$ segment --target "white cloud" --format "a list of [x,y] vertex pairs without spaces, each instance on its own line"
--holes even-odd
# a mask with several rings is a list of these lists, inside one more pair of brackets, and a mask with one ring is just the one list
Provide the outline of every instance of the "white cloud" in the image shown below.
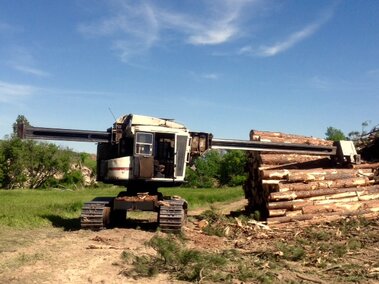
[[269,57],[274,56],[287,50],[291,48],[302,41],[311,36],[316,32],[326,23],[332,18],[336,4],[336,3],[323,12],[319,18],[305,26],[299,30],[288,35],[286,38],[271,45],[263,45],[258,48],[255,48],[251,46],[245,46],[240,49],[238,53],[241,54],[250,54],[262,57]]
[[[191,9],[183,10],[164,7],[164,2],[145,0],[138,1],[124,0],[108,0],[108,16],[88,23],[81,23],[78,29],[84,36],[109,38],[111,42],[111,48],[117,52],[121,60],[130,64],[131,59],[147,53],[156,46],[163,46],[168,42],[177,42],[195,46],[216,46],[234,42],[241,43],[247,39],[263,40],[257,38],[254,22],[262,19],[258,15],[265,15],[265,20],[270,11],[275,11],[274,6],[282,6],[284,4],[271,1],[253,0],[240,0],[196,1],[195,4],[191,3]],[[253,55],[263,57],[275,56],[293,47],[318,31],[332,16],[337,3],[336,1],[314,21],[305,25],[274,44],[262,44],[246,45],[239,49],[237,55]],[[259,28],[264,31],[266,25],[260,22]]]
[[157,9],[158,18],[162,21],[163,26],[169,29],[177,31],[185,37],[185,41],[192,45],[216,45],[229,42],[239,37],[242,33],[243,27],[242,27],[244,15],[247,14],[247,8],[256,6],[263,1],[257,0],[222,0],[220,1],[212,2],[210,1],[202,3],[206,4],[202,7],[203,15],[183,14],[171,11],[169,12],[161,9]]
[[329,80],[328,79],[317,76],[313,76],[309,81],[310,85],[313,87],[317,89],[325,90],[329,90],[332,88],[334,88],[333,83]]
[[29,85],[17,84],[10,83],[2,81],[0,81],[0,102],[7,103],[13,103],[17,101],[22,98],[32,96],[30,95],[36,94],[35,93],[37,89],[34,87]]
[[67,98],[70,97],[74,98],[75,97],[90,97],[92,98],[99,97],[108,99],[111,98],[123,96],[125,95],[124,93],[120,93],[101,91],[82,90],[80,89],[68,89],[52,88],[36,87],[35,89],[39,91],[40,94],[49,95],[47,96],[63,97]]
[[21,31],[21,29],[19,27],[13,26],[5,22],[1,22],[0,20],[0,33],[13,33]]
[[47,72],[43,71],[39,69],[27,66],[19,65],[15,64],[17,65],[13,65],[12,67],[17,70],[25,73],[41,77],[49,77],[51,74]]
[[79,25],[79,30],[83,35],[92,36],[103,36],[110,37],[112,41],[112,49],[117,50],[122,61],[128,62],[131,57],[137,55],[147,52],[154,44],[158,39],[159,25],[156,18],[156,14],[152,6],[142,2],[131,4],[129,2],[111,1],[114,7],[111,12],[111,16],[103,19],[101,21],[90,24],[83,24]]
[[312,88],[317,89],[321,91],[332,92],[336,94],[345,94],[349,93],[354,92],[358,94],[365,94],[365,96],[376,96],[377,94],[378,85],[379,81],[367,76],[356,77],[355,79],[348,78],[350,79],[332,77],[328,78],[329,77],[319,76],[315,75],[307,80],[307,85]]
[[126,62],[132,57],[136,55],[145,53],[154,46],[172,38],[161,36],[166,30],[169,35],[174,34],[182,38],[182,42],[193,45],[216,45],[229,42],[238,37],[241,32],[242,16],[245,6],[260,2],[260,0],[224,0],[214,3],[210,1],[198,2],[205,4],[200,8],[205,14],[199,15],[187,13],[182,13],[156,6],[156,2],[142,1],[141,2],[112,0],[111,3],[110,16],[90,24],[81,24],[78,29],[83,35],[90,36],[94,36],[109,37],[112,42],[112,48],[118,51],[122,60]]
[[367,76],[373,79],[379,79],[379,69],[372,69],[366,72]]
[[193,79],[197,81],[209,80],[214,81],[218,80],[221,76],[221,74],[213,72],[202,73],[198,72],[190,71],[188,73],[191,77]]
[[6,32],[10,30],[12,30],[12,28],[9,24],[2,22],[0,22],[0,32]]
[[188,40],[191,44],[196,45],[211,45],[224,43],[237,34],[236,29],[233,27],[225,27],[224,29],[220,29],[218,26],[216,29],[206,31],[199,34],[194,35],[190,36]]
[[12,45],[8,47],[9,59],[8,63],[11,65],[16,65],[31,66],[35,64],[35,59],[30,50],[31,49],[18,45]]
[[11,46],[7,48],[9,55],[9,60],[7,61],[7,65],[12,68],[18,71],[31,75],[41,77],[48,77],[52,75],[45,71],[35,67],[34,66],[38,65],[31,49],[16,45],[17,46]]
[[201,77],[205,79],[211,80],[215,80],[219,79],[219,74],[213,73],[204,73],[206,74],[201,74]]
[[311,24],[296,32],[290,35],[284,40],[280,42],[278,42],[270,46],[262,46],[258,51],[258,55],[265,57],[277,55],[277,54],[285,51],[292,47],[303,40],[309,37],[313,34],[321,27],[324,22],[317,22]]
[[45,96],[66,97],[85,97],[90,96],[91,98],[95,97],[108,98],[106,99],[123,96],[126,94],[121,93],[102,91],[96,91],[77,89],[45,88],[47,87],[39,86],[22,84],[18,84],[2,81],[0,79],[0,101],[2,102],[11,103],[20,99],[26,98],[32,96]]

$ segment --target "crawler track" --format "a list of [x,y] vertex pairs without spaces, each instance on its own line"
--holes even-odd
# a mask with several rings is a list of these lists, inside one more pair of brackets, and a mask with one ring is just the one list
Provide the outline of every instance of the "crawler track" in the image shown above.
[[164,232],[176,233],[180,233],[183,225],[185,224],[187,216],[187,202],[183,199],[171,199],[169,200],[164,200],[161,205],[159,211],[158,217],[158,221],[160,229]]
[[109,226],[110,222],[111,209],[111,205],[112,199],[107,200],[96,200],[85,203],[82,208],[82,212],[80,217],[81,227],[84,229],[99,230],[103,229]]

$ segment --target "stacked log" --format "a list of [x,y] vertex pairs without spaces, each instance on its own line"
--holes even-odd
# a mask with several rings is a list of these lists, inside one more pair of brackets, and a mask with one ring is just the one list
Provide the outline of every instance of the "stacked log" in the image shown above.
[[[268,152],[249,152],[248,157],[248,163],[249,177],[244,186],[245,195],[248,200],[247,211],[259,215],[260,220],[266,220],[269,224],[314,219],[324,216],[360,214],[379,212],[379,163],[366,163],[358,165],[341,167],[335,164],[334,160],[329,157],[313,155],[272,153]],[[271,142],[290,143],[324,146],[331,146],[332,142],[317,138],[274,132],[257,131],[253,130],[250,134],[250,140]]]

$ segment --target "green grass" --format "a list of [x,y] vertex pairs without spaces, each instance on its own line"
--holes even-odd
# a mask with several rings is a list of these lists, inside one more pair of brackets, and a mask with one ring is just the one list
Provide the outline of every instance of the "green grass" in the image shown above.
[[23,253],[19,253],[16,257],[8,259],[7,260],[6,262],[1,264],[0,267],[0,271],[6,268],[10,269],[14,269],[28,264],[34,264],[36,261],[44,259],[44,255],[40,253],[29,254]]
[[73,191],[65,190],[4,190],[0,191],[0,226],[19,228],[36,228],[54,225],[61,227],[75,227],[75,221],[79,226],[79,218],[81,209],[83,203],[92,199],[97,196],[114,196],[121,190],[118,188],[108,188],[106,189],[86,189]]
[[205,283],[235,283],[243,281],[257,283],[273,283],[275,277],[268,269],[263,267],[263,262],[259,263],[254,255],[250,254],[244,255],[239,251],[234,249],[229,249],[214,251],[201,250],[187,247],[185,239],[178,239],[178,236],[172,235],[161,235],[157,234],[145,244],[151,247],[156,251],[156,256],[148,255],[134,255],[132,251],[127,250],[122,252],[121,257],[124,263],[128,264],[121,272],[122,275],[138,279],[138,277],[151,277],[161,272],[167,272],[176,279],[186,281],[198,283],[205,281]]
[[170,196],[177,195],[185,199],[189,204],[189,208],[193,209],[220,202],[227,202],[236,201],[244,198],[244,193],[242,187],[228,187],[224,188],[210,188],[202,189],[180,188],[165,188],[160,190],[164,195],[168,195]]
[[[202,280],[203,274],[209,276],[207,277],[215,281],[219,270],[226,265],[227,259],[221,254],[208,252],[192,249],[188,249],[183,242],[183,240],[179,240],[174,236],[171,235],[163,237],[156,235],[146,244],[158,252],[156,257],[144,255],[140,256],[134,256],[133,267],[131,271],[126,270],[124,271],[127,276],[134,274],[144,277],[150,277],[155,275],[160,271],[166,271],[172,273],[180,280],[189,281],[193,282]],[[122,259],[128,263],[130,256],[130,252],[124,251],[121,256]]]
[[[124,189],[118,187],[105,187],[107,188],[68,190],[58,190],[54,189],[44,190],[0,190],[0,227],[27,228],[37,228],[53,226],[62,227],[68,229],[79,228],[79,219],[81,208],[84,202],[89,201],[96,197],[103,196],[115,196]],[[191,208],[199,207],[216,202],[221,202],[237,200],[243,197],[243,190],[239,188],[208,189],[170,188],[165,188],[160,191],[165,195],[178,195],[185,199],[189,202]]]

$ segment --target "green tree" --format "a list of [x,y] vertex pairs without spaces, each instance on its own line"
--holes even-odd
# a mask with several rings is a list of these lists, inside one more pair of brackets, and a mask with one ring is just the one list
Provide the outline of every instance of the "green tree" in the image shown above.
[[[362,139],[362,138],[368,134],[368,133],[366,130],[366,129],[371,122],[372,121],[368,120],[361,123],[361,130],[360,132],[355,130],[356,131],[352,131],[349,133],[348,134],[349,139],[357,142],[357,141]],[[375,132],[375,126],[369,133]]]
[[335,141],[346,140],[346,137],[343,132],[339,129],[332,127],[328,127],[326,133],[325,133],[327,141],[328,140]]
[[245,167],[247,159],[245,153],[242,151],[230,151],[222,155],[219,151],[213,150],[215,151],[210,151],[204,156],[197,158],[194,162],[193,166],[187,168],[186,179],[187,183],[186,186],[193,187],[204,187],[206,188],[226,185],[231,186],[241,185],[246,180]]
[[23,124],[25,126],[30,126],[30,124],[26,117],[23,115],[18,115],[16,119],[15,123],[13,123],[13,136],[17,138],[18,130],[19,125]]
[[27,140],[23,141],[15,137],[11,139],[0,141],[0,159],[2,160],[0,170],[1,187],[9,189],[16,188],[38,188],[43,186],[49,179],[53,178],[57,174],[69,172],[70,165],[74,156],[71,150],[63,150],[51,143],[38,143],[34,141]]
[[366,127],[368,127],[368,126],[371,122],[372,121],[368,120],[361,123],[361,125],[362,129],[361,127],[361,136],[365,135],[366,133],[367,135]]
[[3,148],[3,141],[0,140],[0,188],[2,188],[4,183],[5,176],[5,172],[4,172],[6,164],[6,161]]
[[60,182],[66,185],[70,186],[74,185],[83,184],[84,182],[84,177],[81,170],[72,170],[70,171],[66,171],[64,175],[62,180]]
[[348,135],[349,139],[355,141],[355,140],[359,140],[361,137],[361,133],[358,131],[352,131],[348,133]]
[[197,158],[194,162],[193,166],[187,168],[186,181],[187,179],[187,186],[192,187],[203,187],[207,188],[214,187],[219,185],[220,175],[220,167],[222,158],[219,151],[212,150],[205,155]]
[[245,171],[247,160],[246,152],[237,150],[233,150],[226,153],[222,158],[220,169],[220,182],[222,185],[235,186],[242,185],[245,181],[247,177],[247,173]]
[[[8,138],[0,141],[0,188],[5,188],[9,189],[16,188],[38,188],[53,185],[57,187],[58,183],[67,185],[82,184],[84,180],[81,170],[83,163],[93,171],[96,167],[96,163],[89,154],[84,153],[80,154],[74,152],[68,149],[64,149],[51,143],[44,143],[28,140],[22,140],[17,137],[18,125],[23,124],[26,126],[31,126],[25,116],[19,115],[13,125],[13,134]],[[77,164],[76,168],[72,167]]]
[[83,166],[87,167],[94,173],[96,173],[97,165],[96,156],[93,155],[88,153],[82,152],[80,154],[79,152],[81,166]]

